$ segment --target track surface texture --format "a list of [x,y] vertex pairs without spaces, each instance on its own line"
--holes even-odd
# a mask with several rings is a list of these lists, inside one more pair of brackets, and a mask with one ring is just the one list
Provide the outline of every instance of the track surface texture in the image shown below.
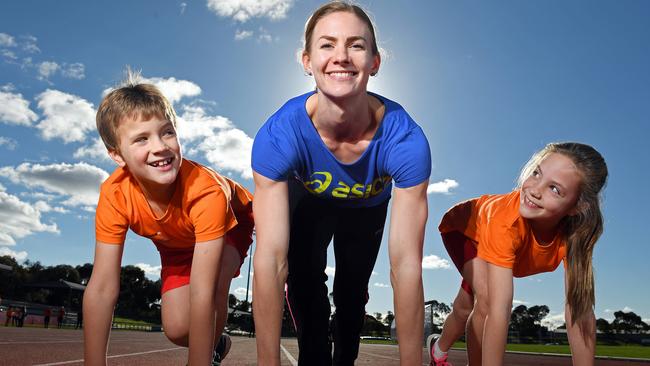
[[[81,331],[68,329],[17,328],[0,326],[0,365],[14,366],[25,365],[83,365],[83,337]],[[187,361],[187,349],[176,346],[167,340],[163,333],[157,332],[112,331],[108,353],[108,365],[153,365],[157,366],[170,365],[185,365]],[[398,347],[390,345],[380,345],[362,344],[356,365],[386,366],[399,364]],[[256,364],[255,338],[232,336],[232,349],[222,364],[227,366]],[[507,353],[505,359],[505,365],[532,366],[561,365],[572,365],[569,357]],[[298,357],[298,347],[295,339],[282,339],[282,365],[294,366]],[[611,360],[598,359],[595,364],[604,366],[633,365],[650,365],[650,362]],[[463,351],[451,350],[449,360],[456,366],[466,365],[466,357]],[[423,357],[428,361],[424,348]]]

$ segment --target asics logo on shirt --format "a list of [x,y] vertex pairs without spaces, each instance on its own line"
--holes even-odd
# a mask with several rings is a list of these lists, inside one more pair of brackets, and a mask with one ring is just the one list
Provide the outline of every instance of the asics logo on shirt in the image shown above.
[[371,184],[355,183],[349,184],[342,181],[338,181],[337,185],[328,190],[332,184],[333,178],[331,172],[322,171],[311,173],[309,180],[302,181],[304,186],[310,193],[317,195],[328,195],[334,198],[343,199],[365,199],[376,196],[383,192],[385,186],[391,182],[392,177],[388,176],[379,177],[375,178]]

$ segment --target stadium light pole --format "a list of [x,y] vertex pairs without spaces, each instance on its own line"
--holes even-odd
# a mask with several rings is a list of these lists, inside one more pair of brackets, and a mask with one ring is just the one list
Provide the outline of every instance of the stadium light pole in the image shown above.
[[249,263],[247,277],[247,281],[246,294],[245,301],[247,304],[248,305],[249,292],[250,280],[251,265],[253,258],[253,250],[251,250],[251,254],[249,258]]

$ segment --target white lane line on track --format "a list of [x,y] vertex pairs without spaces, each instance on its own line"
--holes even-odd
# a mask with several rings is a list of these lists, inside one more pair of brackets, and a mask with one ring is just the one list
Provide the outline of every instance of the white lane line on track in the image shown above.
[[42,341],[16,341],[4,342],[0,342],[0,345],[8,345],[27,344],[36,344],[65,343],[83,343],[83,340],[58,341],[44,340]]
[[293,366],[297,366],[297,362],[293,356],[288,352],[284,346],[280,345],[281,349],[284,353],[286,357],[287,357],[289,361],[292,365]]
[[[153,353],[170,351],[182,349],[185,349],[185,347],[175,347],[172,348],[156,350],[141,352],[127,354],[117,355],[108,356],[107,359],[134,356]],[[78,359],[80,360],[75,360],[59,362],[33,365],[36,366],[50,366],[70,364],[75,363],[79,363],[85,361],[82,359]]]
[[368,355],[368,356],[380,358],[392,360],[399,361],[401,359],[392,357],[379,355],[374,353],[364,352],[359,351],[361,352],[358,353],[363,354]]

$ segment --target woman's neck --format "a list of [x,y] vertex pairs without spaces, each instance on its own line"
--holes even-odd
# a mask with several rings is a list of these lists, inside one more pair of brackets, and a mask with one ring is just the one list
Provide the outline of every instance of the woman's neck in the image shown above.
[[364,93],[351,98],[350,97],[339,100],[334,100],[320,93],[316,93],[307,100],[307,109],[308,113],[320,135],[324,138],[340,141],[357,140],[362,139],[370,130],[375,131],[377,122],[373,115],[373,111],[371,99],[375,99]]

